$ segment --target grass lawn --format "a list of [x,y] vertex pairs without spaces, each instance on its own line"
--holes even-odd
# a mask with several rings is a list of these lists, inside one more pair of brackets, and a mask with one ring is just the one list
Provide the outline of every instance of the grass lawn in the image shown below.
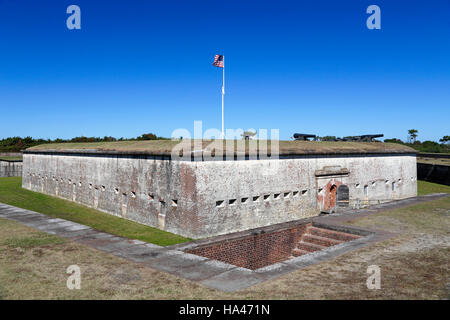
[[429,182],[423,181],[418,180],[418,196],[433,193],[450,193],[450,186]]
[[[324,141],[320,142],[316,141],[285,141],[281,140],[278,142],[280,154],[341,153],[357,153],[374,152],[382,153],[391,152],[396,153],[415,152],[415,150],[407,146],[394,143],[368,142],[344,142]],[[181,141],[169,140],[146,140],[144,141],[126,141],[104,142],[80,143],[55,143],[38,145],[27,149],[32,151],[47,150],[71,150],[93,149],[107,151],[113,150],[125,152],[143,152],[151,154],[165,154],[170,155],[173,149]],[[236,150],[237,146],[237,141],[231,140],[218,140],[212,145],[213,140],[201,140],[202,148],[221,150]],[[271,146],[272,141],[256,140],[253,142],[258,142],[258,147],[267,143],[267,147]],[[183,139],[182,143],[193,146],[194,140]],[[249,143],[245,141],[246,148],[248,151]]]
[[[234,293],[227,293],[206,288],[196,283],[82,245],[40,232],[10,220],[0,219],[0,299],[450,299],[450,234],[450,197],[440,199],[403,208],[377,213],[361,218],[356,215],[350,223],[355,226],[376,228],[399,233],[395,237],[308,267],[294,271],[283,276]],[[367,268],[371,265],[379,265],[381,272],[381,290],[370,290],[366,288]],[[77,264],[81,270],[81,290],[69,290],[66,286],[68,265]]]
[[18,161],[22,161],[23,159],[23,157],[21,156],[0,156],[0,160]]
[[424,158],[418,157],[417,160],[418,163],[432,164],[437,165],[443,165],[450,166],[450,159],[442,158]]
[[154,228],[140,224],[105,213],[65,200],[34,192],[21,188],[21,177],[11,177],[9,178],[0,178],[0,202],[11,205],[45,214],[49,216],[65,219],[93,227],[98,230],[125,237],[132,239],[136,239],[163,246],[189,241],[190,239],[186,238]]

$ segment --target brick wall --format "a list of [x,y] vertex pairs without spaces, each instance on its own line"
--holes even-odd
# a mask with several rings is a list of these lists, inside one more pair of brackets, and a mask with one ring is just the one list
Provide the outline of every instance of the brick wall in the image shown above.
[[260,233],[236,239],[222,241],[202,246],[188,250],[186,252],[213,259],[253,270],[285,260],[292,255],[291,253],[310,224],[304,224],[291,227],[283,230],[265,233]]

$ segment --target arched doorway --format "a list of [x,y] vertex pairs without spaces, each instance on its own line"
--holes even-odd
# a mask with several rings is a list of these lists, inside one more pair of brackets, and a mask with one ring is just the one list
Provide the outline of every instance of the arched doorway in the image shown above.
[[333,208],[336,206],[336,200],[337,186],[334,184],[330,186],[328,194],[328,209],[332,209]]
[[349,189],[347,185],[340,185],[337,189],[337,206],[340,207],[348,207],[349,205]]

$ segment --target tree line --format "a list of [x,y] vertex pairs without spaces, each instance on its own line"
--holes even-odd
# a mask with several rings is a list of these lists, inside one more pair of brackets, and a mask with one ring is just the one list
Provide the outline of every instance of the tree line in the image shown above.
[[[134,138],[117,138],[109,136],[102,137],[87,137],[83,136],[70,139],[63,139],[57,138],[53,140],[49,139],[35,139],[31,137],[10,137],[0,140],[0,152],[19,152],[23,150],[40,144],[57,143],[63,143],[72,142],[77,143],[100,142],[127,141],[154,140],[169,140],[169,138],[158,136],[152,133],[146,133]],[[419,131],[415,129],[410,129],[408,132],[408,137],[406,141],[397,138],[385,139],[384,142],[391,143],[397,143],[409,146],[421,152],[440,153],[450,153],[450,136],[444,136],[438,142],[426,140],[422,142],[417,139]],[[336,141],[336,136],[325,136],[323,137],[317,137],[317,141]],[[248,132],[248,136],[253,136],[255,132]]]
[[5,138],[0,140],[0,152],[19,152],[25,149],[42,144],[57,143],[63,143],[72,142],[76,143],[99,142],[128,141],[151,140],[167,140],[170,138],[161,137],[156,135],[152,133],[146,133],[134,138],[117,138],[109,136],[102,137],[87,137],[83,136],[70,139],[62,139],[58,138],[54,139],[35,139],[31,137],[11,137]]
[[447,135],[442,137],[439,141],[439,143],[434,141],[427,140],[422,142],[417,139],[419,131],[416,129],[409,129],[408,134],[407,141],[405,142],[400,139],[396,138],[389,139],[385,139],[384,142],[397,143],[406,145],[412,147],[420,152],[431,153],[450,153],[450,136]]
[[[417,139],[419,135],[419,130],[415,129],[408,130],[408,135],[406,141],[401,141],[403,140],[397,138],[385,139],[384,142],[389,143],[396,143],[406,145],[415,149],[420,152],[431,153],[450,153],[450,135],[443,136],[438,142],[427,140],[422,142]],[[340,141],[336,136],[324,136],[322,137],[316,137],[316,141]]]

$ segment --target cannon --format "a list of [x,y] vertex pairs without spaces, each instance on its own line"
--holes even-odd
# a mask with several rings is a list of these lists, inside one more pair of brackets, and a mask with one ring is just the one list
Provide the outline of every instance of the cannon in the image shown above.
[[383,134],[365,134],[367,135],[355,136],[348,136],[343,138],[342,141],[346,141],[361,142],[373,142],[373,139],[377,138],[382,137],[385,135]]
[[306,134],[294,133],[293,137],[294,137],[295,140],[302,141],[310,141],[311,138],[315,140],[316,139],[316,135],[312,134]]

